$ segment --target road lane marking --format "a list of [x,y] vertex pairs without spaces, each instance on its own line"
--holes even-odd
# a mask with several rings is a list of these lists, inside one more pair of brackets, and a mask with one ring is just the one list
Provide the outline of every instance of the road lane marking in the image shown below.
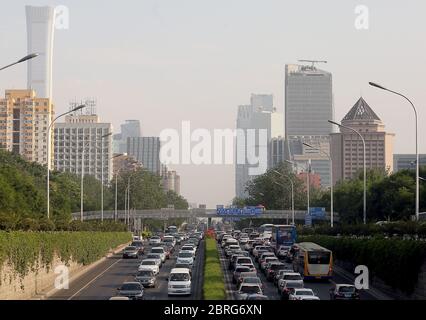
[[66,300],[71,300],[82,291],[88,287],[91,284],[104,274],[116,264],[124,259],[119,259],[119,260],[115,262],[102,272],[99,274],[74,294]]

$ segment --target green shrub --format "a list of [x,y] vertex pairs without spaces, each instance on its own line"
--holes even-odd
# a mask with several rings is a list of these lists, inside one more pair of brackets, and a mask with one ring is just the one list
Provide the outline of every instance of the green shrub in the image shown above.
[[114,248],[131,240],[131,234],[127,232],[28,232],[18,231],[8,232],[0,231],[0,270],[4,263],[8,262],[14,271],[14,276],[18,276],[21,279],[27,275],[30,271],[45,267],[50,268],[56,254],[65,265],[72,261],[85,265],[92,263],[106,255],[110,249]]
[[218,252],[215,239],[211,238],[206,238],[205,245],[205,255],[204,276],[204,280],[203,289],[204,299],[209,300],[222,300],[226,299],[225,283]]
[[412,293],[417,282],[420,269],[426,258],[426,243],[421,241],[383,238],[378,237],[374,238],[362,238],[336,237],[320,235],[313,235],[311,236],[299,236],[299,242],[305,241],[314,242],[333,251],[334,258],[343,261],[351,263],[354,265],[366,265],[369,269],[371,275],[376,276],[382,280],[388,285],[395,289],[399,289],[408,294]]

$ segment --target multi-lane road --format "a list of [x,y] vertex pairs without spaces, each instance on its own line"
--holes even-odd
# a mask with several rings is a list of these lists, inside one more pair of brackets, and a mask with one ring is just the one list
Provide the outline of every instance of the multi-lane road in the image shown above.
[[[49,299],[58,300],[106,300],[113,296],[117,296],[117,290],[124,282],[133,281],[139,265],[141,261],[150,250],[150,246],[146,245],[144,255],[137,259],[122,259],[121,253],[113,255],[75,280],[71,282],[68,289],[63,289],[50,296]],[[176,260],[176,256],[181,246],[177,245],[171,257],[163,265],[157,278],[157,286],[154,288],[146,288],[144,294],[144,300],[184,299],[197,300],[202,300],[202,293],[204,262],[204,239],[199,244],[192,273],[192,296],[179,296],[169,297],[167,292],[168,282],[167,280],[171,270],[175,266]],[[317,296],[322,300],[329,300],[329,289],[336,283],[347,283],[351,281],[341,274],[335,272],[333,276],[333,280],[324,282],[305,282],[305,287],[312,289]],[[223,251],[218,244],[218,249],[225,279],[227,294],[228,299],[235,299],[237,290],[236,285],[232,283],[232,272],[227,269],[229,260],[225,256]],[[265,275],[260,271],[257,263],[255,263],[258,275],[263,284],[263,292],[270,300],[279,300],[280,297],[274,284],[266,279]],[[361,291],[361,300],[372,300],[377,298],[367,291]],[[292,265],[287,263],[287,268],[292,269]]]
[[[106,300],[113,296],[117,296],[117,290],[125,281],[134,281],[134,277],[137,272],[138,266],[144,257],[150,250],[150,246],[145,246],[145,255],[137,259],[122,259],[122,254],[117,254],[107,259],[86,273],[70,283],[69,289],[62,289],[53,295],[48,299],[61,300]],[[163,265],[157,278],[157,284],[156,288],[146,288],[144,292],[144,300],[162,300],[169,299],[167,291],[168,285],[168,277],[171,270],[175,266],[176,256],[180,246],[177,245],[171,257]],[[192,294],[190,297],[186,296],[173,296],[173,299],[183,299],[198,300],[202,299],[202,284],[204,264],[204,239],[199,245],[192,273]]]
[[[350,280],[343,276],[335,272],[333,275],[333,280],[329,281],[315,282],[304,282],[304,287],[312,289],[315,294],[322,300],[330,300],[329,291],[335,283],[350,283]],[[232,283],[232,271],[229,271],[228,266],[229,259],[227,259],[219,244],[218,249],[226,284],[227,295],[229,299],[236,299],[237,288],[235,284]],[[260,270],[257,262],[254,262],[253,256],[252,259],[257,270],[258,276],[261,280],[263,285],[263,294],[267,296],[271,300],[279,300],[280,296],[273,282],[269,282],[266,277]],[[376,299],[373,295],[366,291],[360,291],[360,300],[372,300]],[[292,265],[283,261],[282,262],[286,264],[287,269],[293,269]]]

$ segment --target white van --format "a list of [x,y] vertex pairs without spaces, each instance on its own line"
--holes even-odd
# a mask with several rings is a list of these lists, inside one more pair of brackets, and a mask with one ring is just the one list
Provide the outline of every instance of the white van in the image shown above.
[[189,268],[173,268],[170,273],[168,280],[168,295],[191,295],[192,291],[191,290],[191,274]]

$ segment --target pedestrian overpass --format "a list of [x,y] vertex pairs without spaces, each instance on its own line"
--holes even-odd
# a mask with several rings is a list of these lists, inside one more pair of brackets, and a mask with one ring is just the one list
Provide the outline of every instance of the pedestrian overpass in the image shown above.
[[[131,210],[128,212],[123,210],[113,211],[104,211],[103,216],[105,220],[128,220],[151,219],[166,220],[180,218],[186,219],[209,218],[220,218],[243,219],[282,219],[291,222],[292,218],[292,210],[265,210],[262,214],[252,215],[230,214],[218,215],[216,209],[191,209],[187,210],[165,209],[148,209],[146,210]],[[89,211],[87,212],[83,212],[83,221],[92,220],[101,220],[101,211]],[[305,221],[306,210],[294,210],[295,221]],[[81,214],[79,211],[72,214],[73,220],[81,220]],[[331,216],[327,212],[322,220],[329,221]],[[334,221],[338,221],[338,217],[337,213],[334,213]]]

